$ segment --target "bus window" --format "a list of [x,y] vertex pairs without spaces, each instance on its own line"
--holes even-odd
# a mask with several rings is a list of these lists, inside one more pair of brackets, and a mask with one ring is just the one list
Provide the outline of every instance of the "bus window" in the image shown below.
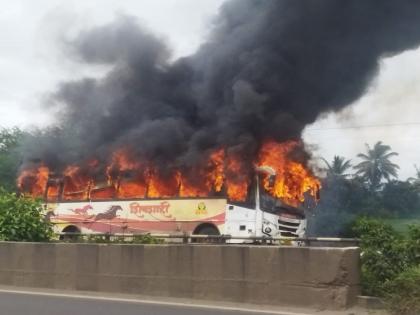
[[59,178],[50,177],[47,182],[44,195],[44,199],[48,202],[57,202],[61,199],[62,189],[62,182]]
[[251,209],[255,209],[256,204],[256,200],[255,196],[256,192],[256,184],[254,180],[249,186],[248,188],[247,199],[244,201],[242,201],[228,200],[229,203],[235,205],[248,208]]

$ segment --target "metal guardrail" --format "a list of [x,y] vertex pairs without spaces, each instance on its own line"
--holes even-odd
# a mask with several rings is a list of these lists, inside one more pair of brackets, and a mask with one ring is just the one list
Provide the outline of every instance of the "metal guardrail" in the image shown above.
[[150,237],[155,239],[168,240],[179,240],[183,243],[202,243],[207,240],[210,243],[218,243],[223,244],[230,240],[247,241],[252,243],[267,244],[271,244],[275,243],[280,244],[285,244],[295,242],[301,243],[301,245],[310,246],[319,246],[323,244],[330,244],[350,246],[359,246],[360,239],[352,238],[317,237],[277,237],[271,238],[267,237],[245,236],[244,237],[227,235],[212,235],[176,234],[122,234],[117,233],[113,234],[105,233],[100,234],[98,233],[87,234],[83,233],[63,232],[55,234],[61,239],[70,239],[80,240],[92,238],[103,238],[110,241],[115,240],[127,240],[144,237]]

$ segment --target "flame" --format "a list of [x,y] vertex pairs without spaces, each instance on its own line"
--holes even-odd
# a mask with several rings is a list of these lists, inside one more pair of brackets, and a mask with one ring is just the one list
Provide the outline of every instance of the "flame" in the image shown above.
[[117,197],[122,199],[129,198],[145,198],[147,193],[147,187],[144,183],[132,182],[123,182],[125,183],[120,183],[117,190]]
[[207,179],[209,183],[213,183],[213,186],[216,192],[221,192],[224,181],[224,160],[225,156],[223,148],[218,150],[214,151],[210,156],[209,163],[211,169],[212,167],[213,171],[214,172],[210,172],[208,177]]
[[[146,197],[147,191],[147,186],[139,171],[143,166],[137,161],[133,161],[128,151],[124,150],[119,150],[114,153],[110,165],[106,169],[106,173],[108,180],[108,184],[114,186],[116,197],[119,198],[142,198]],[[130,176],[135,178],[130,180]]]
[[291,159],[290,156],[297,147],[301,145],[299,142],[294,141],[290,141],[280,144],[273,141],[266,141],[263,145],[260,151],[258,165],[268,165],[274,169],[276,173],[274,185],[270,185],[268,176],[265,177],[263,184],[266,190],[270,192],[274,196],[281,199],[288,204],[295,206],[297,206],[305,200],[305,193],[308,193],[316,199],[321,186],[320,181],[311,174],[302,164]]
[[22,171],[17,180],[17,185],[20,191],[22,191],[29,195],[36,196],[40,197],[44,195],[49,176],[49,171],[48,167],[42,165],[37,168]]
[[187,173],[187,174],[180,172],[179,176],[180,186],[180,197],[204,197],[208,196],[213,192],[221,192],[224,180],[224,158],[225,154],[223,148],[212,152],[203,167],[197,167]]
[[167,174],[163,175],[156,171],[157,170],[152,169],[148,175],[148,187],[147,196],[151,198],[168,197],[178,196],[179,186],[180,186],[179,177],[179,173],[175,172],[172,174]]
[[89,192],[93,185],[93,180],[86,176],[79,166],[75,165],[70,165],[66,167],[63,173],[64,180],[63,199],[68,200],[87,199],[89,196]]
[[[246,201],[252,180],[253,169],[238,153],[221,148],[208,152],[208,158],[192,168],[188,169],[183,168],[163,171],[159,169],[150,161],[137,161],[126,148],[118,150],[113,153],[108,164],[101,170],[99,160],[92,160],[86,163],[85,169],[78,165],[68,165],[61,174],[62,181],[52,181],[53,173],[43,164],[34,168],[23,170],[18,178],[17,183],[20,190],[31,196],[42,196],[46,193],[49,199],[57,198],[61,189],[64,200],[73,200],[125,198],[201,197],[214,196],[220,194],[226,194],[230,200]],[[293,159],[290,153],[303,144],[295,141],[280,143],[273,141],[266,141],[260,149],[257,161],[253,161],[256,166],[270,166],[276,171],[276,179],[274,185],[270,185],[268,176],[263,177],[263,186],[267,192],[293,206],[297,206],[305,200],[305,195],[309,194],[316,197],[321,184],[303,164]],[[101,173],[103,180],[99,180],[97,175],[91,175]]]
[[251,181],[251,179],[241,158],[234,154],[230,154],[226,160],[226,178],[227,194],[230,199],[237,201],[245,201],[247,197],[248,193],[248,187]]

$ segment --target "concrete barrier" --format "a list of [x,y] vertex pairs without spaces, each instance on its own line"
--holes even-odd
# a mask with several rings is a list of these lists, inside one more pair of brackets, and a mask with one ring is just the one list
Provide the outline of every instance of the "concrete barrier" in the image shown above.
[[230,245],[123,245],[44,243],[21,243],[5,242],[0,244],[0,284],[4,285],[126,293],[154,296],[163,296],[275,305],[311,306],[328,309],[343,309],[353,304],[359,294],[359,250],[355,248],[321,248]]

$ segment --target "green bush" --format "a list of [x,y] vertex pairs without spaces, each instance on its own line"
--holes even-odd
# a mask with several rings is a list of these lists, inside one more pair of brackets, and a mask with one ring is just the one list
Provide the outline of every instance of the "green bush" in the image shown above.
[[412,225],[410,226],[409,227],[407,245],[408,254],[409,256],[409,260],[412,265],[420,265],[420,225]]
[[36,200],[19,197],[14,193],[9,193],[1,189],[0,190],[0,240],[5,241],[48,241],[52,235],[52,228],[50,223],[44,220],[44,216],[42,212],[42,205]]
[[364,218],[360,218],[356,222],[353,228],[356,236],[361,239],[361,245],[362,255],[361,259],[362,263],[362,289],[364,294],[376,296],[383,296],[383,285],[388,281],[392,280],[400,274],[400,273],[411,265],[410,257],[407,253],[407,247],[402,237],[389,225],[377,220]]
[[164,240],[151,236],[153,235],[147,234],[135,235],[131,237],[127,237],[107,235],[96,235],[92,234],[87,236],[86,242],[91,243],[98,243],[121,244],[160,244],[164,243]]
[[420,315],[420,266],[416,266],[405,271],[400,274],[394,279],[388,282],[384,286],[385,298],[385,302],[392,314],[399,315]]
[[420,226],[410,226],[408,234],[404,237],[396,232],[390,225],[377,220],[365,218],[361,218],[356,221],[353,228],[355,235],[361,239],[362,260],[362,288],[364,294],[382,297],[392,314],[405,315],[420,315]]
[[16,128],[0,128],[0,185],[6,190],[12,192],[16,190],[16,177],[20,165],[22,160],[21,152],[19,148],[26,134],[26,133],[19,129],[15,127]]
[[[88,235],[86,238],[86,242],[91,243],[111,243],[111,241],[110,236],[104,235],[97,235],[91,234],[93,235]],[[70,240],[73,242],[79,242],[81,238],[77,237]]]
[[141,235],[137,235],[133,236],[133,238],[132,243],[137,244],[160,244],[164,243],[164,240],[151,236],[153,235],[147,234],[143,234]]

